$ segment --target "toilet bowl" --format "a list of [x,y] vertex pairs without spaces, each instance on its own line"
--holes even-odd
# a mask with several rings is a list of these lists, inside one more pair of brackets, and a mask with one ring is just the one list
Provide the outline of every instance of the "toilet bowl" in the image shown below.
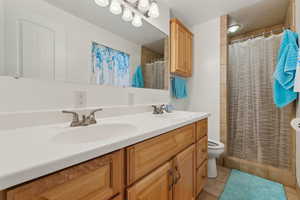
[[208,176],[209,178],[213,178],[217,177],[217,169],[216,160],[224,151],[224,145],[223,143],[208,139]]

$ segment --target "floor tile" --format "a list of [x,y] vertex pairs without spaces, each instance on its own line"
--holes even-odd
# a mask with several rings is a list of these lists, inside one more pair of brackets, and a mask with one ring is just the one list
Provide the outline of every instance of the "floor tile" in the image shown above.
[[216,197],[204,191],[199,195],[199,196],[197,200],[218,200],[218,197]]
[[288,200],[299,200],[297,196],[297,193],[295,189],[290,187],[285,187],[285,189],[287,197]]

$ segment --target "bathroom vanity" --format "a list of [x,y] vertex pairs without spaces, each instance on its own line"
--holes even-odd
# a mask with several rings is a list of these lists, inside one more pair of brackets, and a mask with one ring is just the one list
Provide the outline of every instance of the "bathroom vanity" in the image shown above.
[[[97,200],[127,200],[147,199],[164,200],[168,199],[183,200],[193,200],[200,193],[207,180],[207,120],[208,114],[204,113],[177,112],[157,116],[147,113],[102,119],[99,124],[81,128],[68,128],[66,124],[61,125],[13,130],[6,135],[2,134],[0,144],[4,143],[3,139],[22,139],[27,130],[32,132],[31,137],[37,134],[45,134],[45,138],[40,143],[45,144],[44,149],[34,149],[39,146],[32,145],[19,154],[20,160],[10,164],[11,158],[4,157],[1,162],[5,164],[0,167],[0,178],[1,200]],[[109,133],[112,137],[106,136],[100,141],[89,141],[89,137],[97,127],[107,127],[113,124],[122,127]],[[126,126],[120,126],[135,121],[136,128],[127,133]],[[74,139],[68,143],[68,134],[74,132]],[[79,131],[82,131],[82,139],[77,139]],[[26,153],[40,151],[31,156]],[[27,145],[21,143],[20,150]],[[63,151],[59,156],[53,153]],[[44,129],[49,131],[37,133]],[[116,131],[124,129],[123,133]],[[3,145],[0,150],[5,151]],[[48,139],[48,144],[43,143]],[[84,139],[85,130],[87,135]],[[40,136],[37,140],[42,140]],[[10,168],[13,164],[17,165]]]

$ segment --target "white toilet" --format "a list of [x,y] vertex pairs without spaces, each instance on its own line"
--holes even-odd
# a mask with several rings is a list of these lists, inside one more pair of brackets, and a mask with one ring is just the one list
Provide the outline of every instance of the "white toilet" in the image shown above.
[[223,143],[212,140],[209,139],[208,142],[208,177],[211,178],[216,178],[218,174],[217,173],[217,169],[216,160],[224,151],[224,145]]

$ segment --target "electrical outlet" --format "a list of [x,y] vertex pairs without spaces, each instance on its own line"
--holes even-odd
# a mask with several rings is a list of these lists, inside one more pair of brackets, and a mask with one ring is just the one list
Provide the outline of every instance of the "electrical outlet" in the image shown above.
[[87,106],[87,92],[85,91],[74,91],[74,104],[75,108],[82,108]]
[[128,96],[128,105],[133,106],[135,103],[135,94],[133,93],[129,93]]

